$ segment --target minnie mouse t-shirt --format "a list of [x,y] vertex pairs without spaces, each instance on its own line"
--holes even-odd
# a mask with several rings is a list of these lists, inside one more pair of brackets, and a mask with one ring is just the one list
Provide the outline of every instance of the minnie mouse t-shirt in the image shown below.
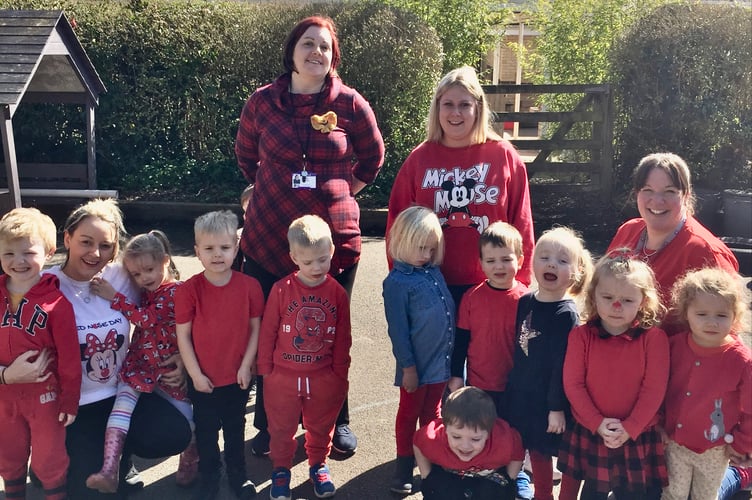
[[[83,375],[81,389],[80,406],[115,396],[117,387],[119,371],[128,349],[131,327],[124,315],[110,307],[110,301],[91,293],[88,281],[76,281],[66,275],[58,265],[44,271],[57,276],[60,281],[60,290],[73,306],[80,350]],[[139,302],[139,292],[130,279],[127,272],[120,263],[111,263],[105,267],[100,276],[111,284],[117,292],[122,294],[135,303]]]

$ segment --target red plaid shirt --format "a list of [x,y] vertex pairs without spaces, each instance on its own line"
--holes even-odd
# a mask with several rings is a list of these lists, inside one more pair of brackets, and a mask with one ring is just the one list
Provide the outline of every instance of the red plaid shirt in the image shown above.
[[[373,111],[361,94],[343,84],[339,78],[327,78],[326,87],[320,95],[291,94],[288,90],[291,78],[287,73],[270,84],[260,88],[250,96],[241,114],[235,149],[239,167],[246,179],[256,186],[245,217],[241,246],[244,253],[274,275],[283,276],[297,269],[288,254],[287,230],[290,223],[302,215],[315,214],[327,221],[332,229],[335,247],[332,269],[334,275],[358,262],[361,248],[358,205],[352,193],[351,186],[354,177],[369,184],[376,178],[384,158],[384,145]],[[303,171],[303,152],[307,157],[307,171],[317,175],[316,189],[292,189],[292,174]],[[322,115],[330,110],[337,114],[337,126],[331,132],[323,133],[312,128],[310,119],[312,114]]]

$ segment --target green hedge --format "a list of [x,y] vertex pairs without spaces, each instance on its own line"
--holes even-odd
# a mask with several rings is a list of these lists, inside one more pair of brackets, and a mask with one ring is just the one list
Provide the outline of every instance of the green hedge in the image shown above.
[[694,183],[698,186],[716,189],[752,187],[752,55],[752,9],[733,5],[705,4],[666,5],[652,12],[633,26],[614,47],[611,60],[614,69],[617,124],[615,130],[618,184],[630,186],[630,174],[642,156],[653,151],[672,151],[685,158],[693,171]]
[[[288,32],[300,18],[317,13],[329,14],[338,25],[343,59],[339,70],[344,82],[360,91],[374,108],[387,148],[385,168],[374,186],[364,192],[366,204],[385,205],[394,175],[411,149],[422,140],[430,97],[441,70],[441,44],[434,31],[412,15],[373,2],[285,5],[163,0],[133,0],[129,2],[18,0],[0,0],[2,8],[62,9],[76,21],[76,33],[109,91],[101,96],[97,116],[97,160],[99,188],[118,189],[125,198],[222,202],[235,201],[244,185],[234,158],[234,138],[242,105],[253,90],[280,75],[282,44]],[[69,106],[22,104],[14,120],[19,161],[85,161],[83,111]]]

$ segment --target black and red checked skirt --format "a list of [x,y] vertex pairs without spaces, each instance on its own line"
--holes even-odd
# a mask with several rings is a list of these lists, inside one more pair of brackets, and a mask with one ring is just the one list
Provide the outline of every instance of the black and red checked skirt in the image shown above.
[[660,489],[668,484],[668,479],[663,446],[660,434],[655,426],[649,427],[635,439],[631,439],[618,449],[611,449],[606,447],[601,437],[576,422],[564,433],[558,455],[558,469],[563,473],[580,480],[585,480],[600,493],[607,493],[615,489],[621,489],[631,492],[638,493],[650,488]]

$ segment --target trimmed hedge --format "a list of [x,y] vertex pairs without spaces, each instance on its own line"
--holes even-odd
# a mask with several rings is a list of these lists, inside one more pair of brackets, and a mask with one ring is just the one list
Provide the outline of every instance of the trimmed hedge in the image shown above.
[[656,151],[672,151],[682,156],[691,166],[695,186],[715,189],[752,187],[752,34],[752,9],[742,6],[700,3],[689,5],[666,5],[655,10],[632,27],[614,47],[611,58],[615,81],[616,115],[615,139],[617,160],[616,185],[630,186],[631,171],[645,154]]
[[[127,2],[20,0],[0,0],[2,8],[63,9],[69,19],[75,19],[76,33],[109,91],[101,96],[97,116],[97,160],[99,188],[118,189],[124,198],[234,202],[245,184],[236,166],[233,148],[240,111],[251,92],[281,74],[282,45],[288,32],[300,18],[317,13],[329,15],[337,22],[343,58],[339,71],[345,83],[360,91],[373,106],[388,149],[385,166],[375,185],[364,193],[365,204],[385,205],[394,176],[410,150],[423,139],[428,105],[442,67],[441,44],[434,31],[412,15],[374,2],[286,5],[178,0],[134,0]],[[83,111],[71,106],[22,104],[14,120],[19,161],[85,162]]]

